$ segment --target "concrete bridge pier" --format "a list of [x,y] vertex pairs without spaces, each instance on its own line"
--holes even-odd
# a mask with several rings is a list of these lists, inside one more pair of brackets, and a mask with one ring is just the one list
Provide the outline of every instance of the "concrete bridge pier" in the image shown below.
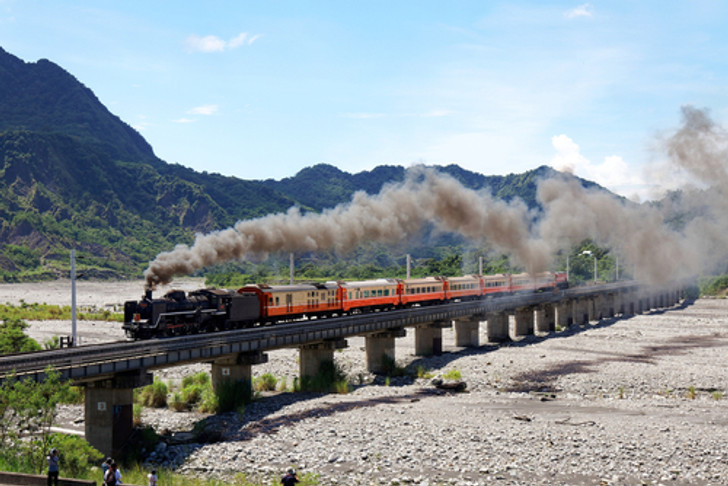
[[94,447],[107,456],[120,457],[125,455],[127,447],[126,443],[133,430],[133,392],[134,388],[146,386],[153,383],[153,375],[145,371],[115,375],[109,378],[92,382],[85,385],[85,438]]
[[454,320],[455,346],[462,347],[479,347],[479,330],[480,322],[485,320],[485,316],[473,316],[469,319]]
[[302,380],[305,378],[314,378],[321,370],[324,364],[329,363],[333,363],[334,359],[334,351],[338,349],[343,349],[347,347],[347,343],[344,338],[339,340],[326,341],[305,345],[300,347],[299,373]]
[[556,317],[555,306],[551,304],[545,304],[535,309],[534,321],[535,333],[549,333],[555,331]]
[[268,362],[268,355],[258,351],[259,352],[238,353],[221,357],[214,360],[211,366],[211,383],[214,391],[219,392],[221,388],[227,383],[231,383],[242,382],[243,387],[247,395],[243,399],[248,400],[252,399],[252,365],[261,364]]
[[572,312],[573,316],[573,324],[582,326],[588,324],[589,316],[589,312],[587,306],[587,299],[582,298],[578,298],[573,300]]
[[442,329],[452,327],[451,321],[435,321],[425,325],[421,326],[415,328],[415,356],[427,356],[434,355],[438,356],[442,354]]
[[556,313],[556,324],[560,329],[565,329],[571,326],[573,322],[572,307],[572,301],[565,299],[558,302],[555,307]]
[[587,318],[586,325],[590,322],[597,321],[600,319],[600,300],[599,296],[589,298],[585,299],[585,303]]
[[649,294],[643,294],[642,299],[642,313],[646,313],[650,311],[653,307],[652,306],[652,302],[651,295]]
[[505,342],[510,340],[509,331],[509,315],[505,312],[495,312],[487,314],[487,337],[489,342]]
[[387,372],[387,367],[395,362],[395,337],[406,337],[406,330],[403,328],[372,334],[365,337],[366,360],[368,372],[377,373]]
[[515,313],[515,319],[513,335],[514,338],[522,337],[534,334],[534,307],[518,308]]

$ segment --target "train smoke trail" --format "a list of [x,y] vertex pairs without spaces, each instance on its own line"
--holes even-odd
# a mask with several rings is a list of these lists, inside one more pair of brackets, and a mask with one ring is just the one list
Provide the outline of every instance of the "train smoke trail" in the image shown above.
[[[660,205],[639,205],[618,199],[601,191],[584,189],[577,181],[558,178],[542,181],[538,190],[538,196],[545,210],[545,216],[539,221],[537,232],[549,247],[566,249],[589,237],[599,245],[609,247],[634,267],[637,278],[653,284],[661,284],[710,270],[728,258],[728,199],[725,192],[727,185],[728,135],[711,121],[706,112],[689,107],[683,107],[683,126],[664,142],[672,169],[689,174],[708,189],[683,191],[676,199],[667,199]],[[679,229],[672,229],[665,221],[675,222],[681,218],[690,221]]]
[[443,231],[456,232],[474,241],[487,240],[497,248],[508,253],[530,270],[537,271],[545,268],[551,256],[546,247],[530,238],[528,210],[522,202],[507,203],[494,199],[488,194],[467,189],[451,177],[423,168],[410,169],[403,184],[385,186],[379,195],[369,196],[362,192],[356,193],[350,203],[316,214],[303,214],[295,207],[287,212],[239,222],[232,228],[205,235],[198,234],[192,246],[179,245],[172,251],[158,255],[145,272],[147,288],[168,283],[176,275],[183,275],[213,264],[243,258],[247,255],[281,251],[286,252],[324,250],[333,249],[344,252],[365,241],[396,242],[415,234],[429,221]]
[[[619,199],[604,191],[584,189],[575,178],[561,177],[540,181],[537,194],[545,212],[534,224],[525,205],[518,201],[507,203],[493,198],[490,194],[469,190],[450,177],[425,168],[411,169],[404,183],[385,186],[378,196],[356,193],[351,202],[317,214],[303,214],[295,207],[285,213],[239,222],[232,228],[196,237],[193,246],[181,245],[156,257],[145,272],[147,288],[169,283],[175,275],[183,275],[217,263],[280,251],[289,252],[333,249],[344,252],[365,241],[398,242],[415,234],[428,222],[440,230],[458,233],[474,242],[488,242],[498,250],[510,255],[530,272],[544,271],[558,250],[567,250],[587,238],[619,255],[622,263],[633,267],[638,278],[656,284],[701,272],[728,258],[728,199],[724,188],[728,187],[728,136],[702,111],[686,106],[683,110],[684,126],[663,143],[672,164],[707,186],[707,190],[684,191],[679,198],[668,199],[660,206],[633,203]],[[682,218],[690,221],[677,231],[666,224],[666,218]]]

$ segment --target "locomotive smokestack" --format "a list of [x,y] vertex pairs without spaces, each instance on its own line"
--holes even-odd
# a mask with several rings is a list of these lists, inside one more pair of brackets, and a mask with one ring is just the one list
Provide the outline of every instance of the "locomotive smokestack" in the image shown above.
[[148,288],[145,291],[145,293],[144,298],[148,300],[152,300],[152,289]]

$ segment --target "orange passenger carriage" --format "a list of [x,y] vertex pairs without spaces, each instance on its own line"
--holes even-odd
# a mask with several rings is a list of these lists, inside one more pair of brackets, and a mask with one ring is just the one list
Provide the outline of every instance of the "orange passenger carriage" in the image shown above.
[[402,306],[410,306],[416,304],[426,304],[439,303],[446,300],[445,283],[445,278],[439,277],[428,277],[417,279],[406,279],[401,281],[400,296]]
[[515,293],[518,292],[535,292],[550,289],[555,289],[557,286],[557,274],[549,272],[544,272],[533,275],[526,273],[511,275],[511,291]]
[[477,275],[465,275],[467,276],[455,277],[450,277],[446,279],[446,296],[448,300],[462,300],[477,299],[482,295],[483,287],[483,279]]
[[342,307],[344,311],[379,309],[386,309],[396,307],[400,304],[399,293],[400,282],[395,279],[379,279],[354,282],[340,282],[339,285],[342,291]]
[[482,294],[484,296],[494,296],[503,295],[511,292],[511,285],[510,276],[503,274],[497,274],[495,275],[488,275],[482,276],[482,283],[483,287]]
[[261,320],[269,322],[284,319],[291,319],[306,316],[326,316],[340,313],[342,309],[342,294],[339,285],[334,281],[321,284],[317,283],[313,284],[281,285],[272,286],[263,284],[257,285],[250,285],[243,287],[237,291],[238,293],[253,292],[257,294],[260,304]]

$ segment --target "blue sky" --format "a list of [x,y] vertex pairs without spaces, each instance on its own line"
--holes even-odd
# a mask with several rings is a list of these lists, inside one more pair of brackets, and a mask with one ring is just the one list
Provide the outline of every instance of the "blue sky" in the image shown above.
[[655,190],[673,183],[654,167],[664,156],[657,140],[680,125],[680,107],[687,104],[707,109],[721,125],[728,115],[728,3],[715,1],[503,2],[475,1],[365,1],[361,2],[247,1],[74,1],[0,0],[0,47],[30,63],[44,57],[60,65],[91,89],[111,111],[140,132],[164,161],[247,179],[283,178],[316,163],[329,163],[353,173],[383,164],[456,164],[487,175],[521,172],[546,164],[559,168],[571,167],[577,175],[593,180],[627,196],[651,197]]

